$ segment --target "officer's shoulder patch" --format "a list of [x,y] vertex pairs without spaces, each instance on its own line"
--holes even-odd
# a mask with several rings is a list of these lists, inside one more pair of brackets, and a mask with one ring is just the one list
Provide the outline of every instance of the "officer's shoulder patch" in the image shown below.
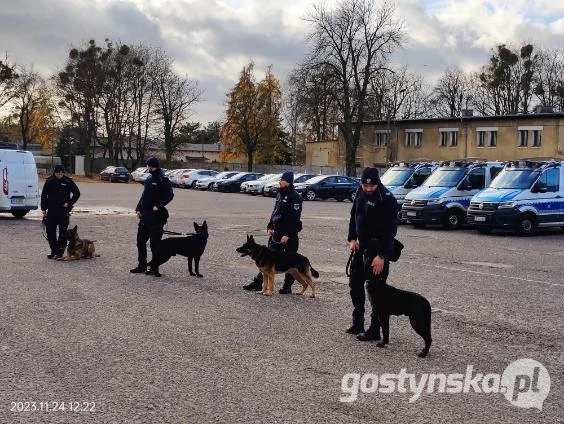
[[294,209],[297,210],[299,210],[301,208],[301,204],[299,203],[295,203],[294,205]]

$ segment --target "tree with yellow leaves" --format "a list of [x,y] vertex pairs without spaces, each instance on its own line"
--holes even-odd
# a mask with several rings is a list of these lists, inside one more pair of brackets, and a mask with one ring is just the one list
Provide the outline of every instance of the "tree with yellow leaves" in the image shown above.
[[280,118],[281,102],[281,90],[279,82],[274,76],[269,68],[265,77],[260,83],[256,83],[253,73],[255,64],[251,63],[243,68],[238,82],[228,95],[227,120],[220,130],[220,142],[225,146],[231,148],[229,152],[222,152],[222,160],[231,155],[245,154],[247,158],[248,170],[252,171],[255,160],[266,163],[273,163],[280,149],[281,122]]

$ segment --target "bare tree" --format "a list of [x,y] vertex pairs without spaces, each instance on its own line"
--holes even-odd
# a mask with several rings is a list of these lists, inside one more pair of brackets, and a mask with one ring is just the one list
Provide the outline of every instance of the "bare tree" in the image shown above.
[[537,70],[533,92],[540,103],[544,106],[550,106],[559,111],[564,111],[564,50],[544,50],[539,53]]
[[172,61],[165,56],[164,53],[159,53],[153,76],[156,93],[157,106],[156,113],[162,121],[164,138],[164,144],[167,164],[170,164],[171,159],[174,152],[182,142],[182,138],[176,137],[179,126],[190,118],[191,109],[200,99],[202,95],[202,91],[198,86],[197,82],[175,73],[172,68]]
[[34,116],[36,115],[44,99],[45,91],[44,92],[45,82],[35,70],[22,67],[19,71],[19,76],[16,81],[12,101],[14,107],[14,111],[18,118],[21,139],[24,151],[27,147],[27,144],[31,141],[32,137],[31,128],[32,130]]
[[14,90],[15,82],[17,81],[18,75],[15,70],[16,66],[8,61],[8,57],[6,53],[4,61],[0,60],[0,108],[7,104],[14,96]]
[[470,88],[469,78],[460,68],[448,69],[442,74],[433,90],[430,101],[433,115],[437,117],[461,117],[463,109],[468,109],[473,101],[473,97]]
[[380,72],[385,72],[389,55],[401,44],[403,34],[400,25],[394,18],[394,8],[392,4],[385,2],[378,6],[371,0],[340,0],[333,10],[324,5],[316,5],[307,18],[313,27],[309,40],[311,44],[311,51],[305,62],[311,67],[328,66],[339,85],[339,99],[338,104],[343,121],[341,129],[345,143],[346,171],[348,175],[355,175],[356,152],[360,139],[360,133],[364,122],[368,90],[371,79]]

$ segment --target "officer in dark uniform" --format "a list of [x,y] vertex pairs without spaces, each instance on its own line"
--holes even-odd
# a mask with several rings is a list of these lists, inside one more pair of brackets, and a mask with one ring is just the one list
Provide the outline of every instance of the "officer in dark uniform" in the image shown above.
[[[80,197],[80,192],[77,186],[72,179],[64,175],[65,169],[63,165],[55,165],[53,176],[48,177],[44,185],[41,196],[41,207],[46,228],[47,238],[52,252],[46,256],[50,259],[56,259],[62,256],[67,242],[66,234],[69,223],[69,218],[70,212],[73,206]],[[57,226],[58,228],[58,239],[57,236]]]
[[165,206],[171,201],[174,196],[171,182],[165,177],[163,172],[160,168],[159,160],[154,157],[150,157],[146,163],[151,175],[145,180],[143,193],[136,207],[136,211],[139,221],[137,236],[138,262],[138,266],[130,270],[131,273],[143,273],[152,274],[151,270],[147,271],[147,249],[146,244],[149,239],[152,256],[155,257],[155,252],[164,232],[164,226],[166,223],[169,215]]
[[357,338],[363,341],[380,340],[380,327],[377,313],[372,306],[371,323],[368,329],[364,332],[365,283],[367,279],[366,288],[371,304],[374,297],[374,289],[375,285],[386,281],[389,271],[389,260],[393,251],[393,241],[397,231],[397,213],[398,205],[396,200],[380,181],[377,168],[367,168],[362,172],[361,186],[357,192],[351,211],[349,226],[348,240],[350,249],[354,252],[351,268],[351,275],[349,280],[350,294],[353,305],[353,320],[352,325],[346,332],[353,334],[358,334]]
[[[267,229],[269,236],[268,246],[270,249],[288,252],[297,252],[299,245],[298,233],[302,230],[301,216],[303,199],[295,190],[293,184],[294,176],[292,171],[287,171],[282,174],[279,184],[279,191],[277,195],[275,205]],[[247,290],[254,290],[258,291],[262,289],[262,275],[260,272],[249,285],[242,286]],[[290,294],[294,278],[289,274],[285,274],[284,286],[279,291],[280,294]]]

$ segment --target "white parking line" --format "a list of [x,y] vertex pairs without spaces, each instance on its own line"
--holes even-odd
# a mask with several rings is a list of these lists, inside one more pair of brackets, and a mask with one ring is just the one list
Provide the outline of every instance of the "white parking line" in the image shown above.
[[470,273],[488,276],[503,278],[534,283],[538,283],[550,286],[564,287],[564,284],[562,284],[546,281],[528,279],[519,277],[515,277],[509,276],[486,272],[481,271],[477,271],[460,268],[439,265],[429,264],[418,262],[411,261],[407,260],[403,260],[402,262],[409,263],[420,266],[424,266],[452,271]]

